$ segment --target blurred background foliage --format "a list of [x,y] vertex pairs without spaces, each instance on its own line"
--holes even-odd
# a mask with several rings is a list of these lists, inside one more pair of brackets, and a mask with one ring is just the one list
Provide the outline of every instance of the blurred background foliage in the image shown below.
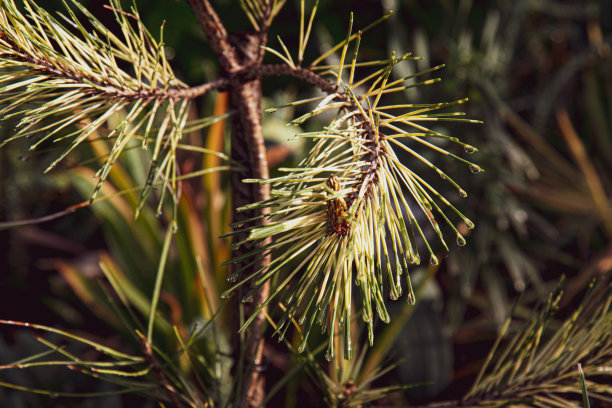
[[[455,203],[476,225],[465,246],[452,248],[439,266],[428,265],[412,271],[420,291],[416,309],[397,301],[391,326],[379,327],[376,344],[350,363],[336,361],[326,370],[320,346],[299,357],[290,353],[292,344],[267,343],[266,353],[271,406],[321,406],[325,404],[354,406],[389,392],[383,404],[425,403],[461,397],[468,391],[511,310],[519,321],[566,276],[552,328],[574,312],[591,280],[612,269],[612,2],[605,0],[433,0],[320,1],[312,56],[344,37],[349,11],[355,12],[355,27],[363,27],[389,10],[395,11],[385,23],[365,35],[361,43],[362,59],[379,59],[409,51],[425,59],[402,63],[394,74],[399,77],[443,63],[442,84],[408,89],[402,97],[409,102],[443,102],[469,96],[470,102],[462,107],[469,117],[485,121],[482,126],[440,123],[435,130],[457,137],[480,150],[472,156],[486,172],[473,174],[446,157],[429,156],[468,192],[468,199]],[[129,192],[47,223],[0,231],[0,317],[74,330],[120,349],[139,350],[139,341],[131,328],[145,323],[167,222],[149,209],[134,223],[133,210],[139,192]],[[219,379],[230,378],[230,329],[219,311],[227,269],[219,265],[230,258],[228,242],[218,238],[230,224],[227,173],[213,173],[185,182],[179,213],[180,227],[170,251],[155,337],[160,354],[167,356],[177,377],[189,378],[216,401],[226,400],[229,385]],[[0,221],[42,217],[88,199],[95,183],[92,170],[110,146],[99,140],[47,177],[40,174],[56,153],[43,150],[31,155],[20,141],[0,149]],[[192,85],[216,78],[215,61],[185,1],[151,0],[137,2],[146,25],[155,33],[164,20],[167,49],[180,79]],[[68,392],[105,392],[113,387],[60,367],[25,372],[18,370],[0,372],[0,380],[34,388],[51,388]],[[263,116],[271,165],[296,164],[308,146],[285,142],[296,130],[282,126],[295,112],[281,111]],[[143,158],[136,148],[124,157],[105,186],[106,194],[132,189],[146,178]],[[0,365],[43,349],[26,329],[3,327],[0,338]],[[264,80],[265,106],[275,106],[315,92],[291,79]],[[151,400],[115,395],[101,398],[56,398],[57,407],[155,406]],[[297,49],[298,2],[289,1],[271,29],[292,49]],[[221,122],[188,135],[189,143],[227,152],[225,125]],[[48,397],[0,388],[0,401],[10,401],[9,407],[48,406]],[[192,118],[225,113],[228,105],[224,94],[209,94],[193,107]],[[218,1],[219,13],[231,31],[246,29],[248,23],[233,1]],[[184,174],[220,164],[215,158],[187,152],[182,160]],[[91,0],[86,4],[96,15],[103,16],[102,2]],[[444,181],[431,178],[432,183],[448,194]],[[156,384],[155,375],[142,378],[143,384]],[[409,390],[395,390],[398,384],[413,384]],[[49,9],[62,3],[48,0]],[[5,124],[2,138],[12,130]],[[179,339],[191,341],[185,349]]]

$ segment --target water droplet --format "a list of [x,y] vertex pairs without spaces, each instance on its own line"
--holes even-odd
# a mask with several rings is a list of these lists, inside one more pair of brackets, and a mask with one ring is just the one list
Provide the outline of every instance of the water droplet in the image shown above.
[[399,276],[398,274],[398,279],[396,283],[395,284],[395,288],[399,296],[402,296],[403,292],[403,289],[400,281],[399,280]]
[[464,220],[464,221],[468,229],[474,229],[475,225],[471,220],[468,219]]
[[483,171],[481,167],[477,165],[473,164],[471,164],[470,163],[469,168],[472,173],[479,173]]
[[227,299],[231,297],[233,293],[231,292],[225,292],[227,293],[223,293],[221,296],[222,299]]
[[466,241],[464,237],[462,235],[458,234],[457,237],[457,244],[458,246],[462,246],[466,245]]
[[475,147],[470,145],[465,145],[464,147],[464,151],[468,154],[472,154],[478,151],[479,150]]
[[441,172],[438,172],[439,176],[444,180],[448,179],[447,178],[445,174]]
[[526,222],[528,218],[528,216],[527,212],[521,209],[516,211],[515,211],[512,213],[513,217],[517,222],[522,223]]
[[434,265],[438,265],[439,263],[438,259],[435,255],[431,255],[430,260],[430,264]]
[[414,293],[411,289],[409,293],[408,292],[408,297],[407,299],[409,304],[414,305],[416,302],[416,298]]
[[179,229],[178,224],[175,222],[173,222],[172,227],[172,231],[173,233],[177,233]]
[[157,218],[158,217],[162,215],[163,215],[163,211],[162,210],[158,210],[156,214]]
[[461,189],[459,189],[459,193],[460,197],[465,198],[467,197],[467,192],[465,190]]
[[237,276],[234,274],[233,274],[226,278],[226,279],[228,282],[233,283],[237,281]]
[[330,347],[329,347],[326,352],[325,357],[326,360],[329,361],[333,360],[334,358],[334,352],[332,348]]

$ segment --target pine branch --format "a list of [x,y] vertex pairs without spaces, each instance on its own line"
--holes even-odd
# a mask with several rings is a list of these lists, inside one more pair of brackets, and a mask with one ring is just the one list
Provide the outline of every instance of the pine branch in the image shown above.
[[247,70],[241,71],[236,74],[238,77],[247,79],[252,77],[261,76],[290,76],[312,85],[318,88],[328,94],[339,94],[338,98],[345,101],[350,100],[346,93],[342,92],[340,88],[326,79],[321,75],[308,68],[294,67],[284,64],[266,64]]
[[[82,5],[75,0],[70,0],[74,10],[67,6],[67,15],[61,15],[63,23],[30,0],[24,0],[25,12],[21,12],[13,0],[4,0],[0,5],[0,79],[2,96],[0,113],[6,118],[22,117],[13,136],[2,142],[0,146],[18,138],[42,135],[30,146],[31,151],[47,141],[73,140],[69,146],[45,171],[49,171],[78,146],[97,133],[113,117],[121,118],[106,137],[115,138],[113,150],[97,174],[99,180],[90,200],[93,200],[113,165],[130,142],[137,138],[145,149],[153,142],[152,164],[147,183],[143,191],[139,208],[143,205],[153,185],[160,183],[164,186],[160,208],[168,191],[175,203],[178,197],[176,149],[186,123],[186,116],[190,100],[213,90],[227,87],[227,79],[220,79],[191,89],[176,78],[164,54],[163,27],[160,42],[156,41],[143,25],[135,8],[129,13],[123,11],[119,0],[110,0],[109,13],[113,13],[122,33],[122,39],[112,33]],[[78,17],[76,11],[87,18],[91,27],[85,27]],[[121,67],[126,63],[135,74],[130,75]],[[75,127],[71,134],[62,134]]]
[[[417,408],[478,408],[508,406],[540,407],[579,408],[583,397],[582,382],[583,378],[591,400],[608,404],[612,402],[611,372],[612,360],[612,287],[609,274],[592,284],[581,304],[553,333],[549,327],[562,297],[562,291],[551,293],[546,303],[521,327],[509,338],[505,339],[510,327],[511,319],[507,321],[471,390],[460,400],[431,403]],[[507,345],[503,348],[499,346],[503,339]]]
[[[312,111],[290,123],[297,125],[323,112],[336,111],[336,118],[321,131],[295,135],[315,140],[315,146],[297,168],[279,169],[289,174],[270,180],[258,179],[244,180],[272,187],[272,199],[243,206],[240,211],[269,210],[267,225],[255,226],[237,222],[235,234],[250,234],[236,246],[245,245],[251,251],[233,260],[243,266],[231,276],[238,283],[225,294],[247,283],[254,289],[243,298],[248,299],[274,276],[288,270],[264,304],[252,315],[252,319],[270,302],[284,293],[285,311],[275,332],[282,338],[294,317],[306,328],[299,350],[304,350],[311,327],[316,323],[329,332],[328,359],[334,358],[335,328],[342,328],[346,359],[351,357],[350,333],[352,286],[355,278],[361,289],[363,319],[367,324],[371,345],[373,341],[374,308],[379,319],[388,322],[389,318],[383,298],[383,274],[387,275],[392,299],[400,298],[403,288],[400,278],[405,276],[409,302],[415,302],[408,273],[409,264],[419,264],[416,236],[420,236],[428,250],[432,264],[438,262],[413,211],[422,211],[444,247],[448,249],[434,213],[438,214],[456,235],[458,244],[463,245],[465,240],[437,202],[449,207],[470,229],[474,226],[452,204],[415,172],[400,162],[394,149],[399,148],[425,164],[454,186],[462,198],[466,192],[444,172],[407,144],[415,143],[462,161],[474,172],[482,171],[479,166],[437,146],[428,140],[445,139],[463,146],[469,154],[477,150],[459,140],[431,130],[421,122],[459,120],[456,113],[433,113],[438,110],[460,104],[466,100],[445,103],[413,105],[409,104],[384,106],[382,97],[415,85],[403,85],[404,80],[442,68],[438,67],[395,81],[388,80],[393,67],[410,56],[363,64],[355,62],[361,36],[348,31],[347,39],[341,45],[341,64],[327,69],[326,75],[335,80],[335,84],[309,68],[301,68],[292,63],[292,56],[274,52],[287,64],[254,67],[252,75],[291,75],[314,85],[328,93]],[[356,66],[383,66],[363,80],[355,81]],[[274,259],[266,266],[255,269],[251,267],[256,260],[274,254]],[[352,61],[344,65],[348,45],[356,39]],[[404,198],[404,189],[412,196],[412,205]],[[416,85],[434,84],[439,79],[430,79]],[[357,94],[362,87],[368,89],[365,93]],[[242,330],[252,322],[248,319]],[[393,114],[400,108],[404,113]]]
[[[111,78],[97,76],[92,73],[79,71],[82,67],[78,66],[71,70],[65,64],[56,64],[45,55],[34,56],[8,36],[4,32],[0,32],[0,43],[4,46],[0,53],[5,60],[2,65],[4,69],[28,67],[23,73],[23,78],[32,78],[40,74],[40,79],[36,81],[28,81],[28,85],[35,83],[42,85],[46,82],[54,87],[81,88],[85,93],[104,99],[109,103],[119,100],[131,102],[139,100],[149,102],[153,101],[162,102],[169,100],[177,101],[183,99],[193,99],[203,95],[208,92],[226,87],[228,82],[226,79],[220,79],[191,88],[179,87],[149,88],[141,85],[135,89],[127,83],[119,83]],[[12,88],[17,87],[13,81]],[[15,72],[11,71],[14,80]]]
[[[603,401],[612,402],[611,374],[608,369],[612,364],[612,287],[607,276],[600,278],[598,283],[592,285],[583,302],[567,320],[551,335],[546,334],[552,316],[557,309],[562,293],[552,294],[544,308],[531,319],[526,326],[512,337],[504,350],[499,352],[499,356],[490,360],[481,370],[485,375],[478,379],[460,406],[496,406],[510,400],[519,400],[530,406],[549,406],[553,405],[562,407],[579,406],[582,394],[579,374],[576,369],[577,365],[581,365],[585,375],[590,398]],[[499,350],[495,349],[490,352],[491,357]],[[505,337],[505,331],[499,336]]]

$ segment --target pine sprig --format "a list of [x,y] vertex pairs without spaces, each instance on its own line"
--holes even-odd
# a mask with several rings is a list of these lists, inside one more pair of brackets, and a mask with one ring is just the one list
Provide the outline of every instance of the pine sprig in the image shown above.
[[[552,293],[545,306],[522,328],[510,337],[505,348],[499,347],[499,342],[506,336],[510,321],[508,321],[472,389],[460,404],[465,407],[496,407],[511,401],[521,402],[521,406],[546,407],[581,407],[580,402],[583,397],[583,388],[588,388],[588,398],[610,404],[612,400],[611,374],[609,368],[612,364],[612,286],[606,277],[601,277],[598,283],[592,284],[588,294],[574,313],[553,332],[549,331],[552,315],[556,312],[562,292]],[[581,385],[582,379],[587,387]]]
[[[71,8],[66,4],[67,14],[57,19],[30,0],[23,0],[24,10],[23,14],[13,0],[1,0],[0,5],[0,113],[4,118],[21,117],[13,136],[2,142],[0,146],[19,138],[40,135],[29,149],[34,150],[47,141],[57,142],[67,139],[72,142],[59,157],[49,165],[46,171],[50,171],[73,150],[105,126],[112,117],[123,116],[106,134],[115,140],[112,152],[97,174],[99,182],[92,195],[92,200],[109,173],[110,169],[131,140],[136,137],[141,140],[143,149],[153,144],[152,164],[147,185],[143,192],[141,206],[152,185],[161,182],[175,199],[177,190],[175,152],[182,135],[190,99],[214,88],[214,83],[195,88],[189,88],[175,77],[164,53],[163,28],[158,42],[144,27],[134,6],[129,13],[123,10],[119,0],[110,0],[107,9],[115,16],[121,35],[116,36],[83,6],[75,0],[70,0]],[[85,27],[78,17],[77,12],[88,20],[90,27]]]
[[[313,110],[291,122],[296,126],[323,112],[336,112],[335,119],[321,131],[295,135],[314,140],[314,146],[297,168],[281,168],[287,175],[268,180],[243,180],[249,182],[272,184],[271,200],[245,206],[239,210],[263,208],[269,211],[267,224],[234,232],[250,231],[243,245],[254,241],[253,250],[233,262],[274,254],[270,264],[246,277],[238,270],[230,279],[237,282],[225,295],[249,281],[253,289],[247,299],[266,281],[279,276],[273,291],[262,307],[277,298],[287,307],[276,329],[281,340],[294,317],[305,328],[299,351],[304,350],[311,329],[315,323],[329,333],[328,360],[334,357],[336,331],[341,329],[346,359],[351,357],[350,327],[353,281],[359,286],[362,303],[361,316],[368,326],[369,342],[373,343],[375,318],[388,322],[390,318],[384,300],[386,290],[392,299],[399,299],[406,285],[410,303],[415,300],[408,272],[409,267],[421,263],[416,241],[425,242],[431,263],[438,263],[415,212],[422,212],[444,246],[448,249],[436,217],[441,217],[456,235],[458,244],[463,245],[466,241],[442,208],[447,207],[471,229],[473,224],[421,176],[400,161],[396,149],[403,150],[431,168],[455,187],[462,198],[468,195],[451,177],[412,148],[416,143],[463,162],[474,172],[481,171],[480,167],[435,145],[430,139],[441,138],[460,144],[469,152],[477,151],[473,147],[430,129],[427,121],[457,120],[457,113],[446,113],[441,109],[466,102],[462,100],[449,103],[384,106],[385,95],[407,89],[406,77],[394,82],[389,79],[394,66],[411,56],[393,57],[374,74],[355,82],[357,51],[361,34],[353,35],[350,30],[341,48],[341,63],[325,71],[333,80],[320,87],[330,92]],[[352,61],[344,64],[348,46],[355,39],[356,43]],[[439,79],[423,80],[420,85],[434,84]],[[261,245],[264,239],[274,237],[270,244]],[[282,60],[294,60],[277,52]],[[295,71],[307,71],[311,70],[295,67]],[[362,87],[368,91],[357,94]]]

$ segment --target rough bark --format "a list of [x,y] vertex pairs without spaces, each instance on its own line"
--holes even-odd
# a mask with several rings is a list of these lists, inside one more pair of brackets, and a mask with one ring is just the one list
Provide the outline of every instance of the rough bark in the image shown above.
[[[259,47],[267,42],[267,24],[272,2],[267,5],[264,20],[258,33],[248,32],[229,35],[212,6],[208,0],[188,0],[219,61],[223,77],[228,79],[228,87],[230,98],[230,109],[234,113],[231,118],[231,157],[241,165],[242,169],[232,174],[232,202],[235,222],[262,215],[264,210],[238,212],[234,211],[243,205],[268,199],[270,194],[269,185],[246,184],[241,181],[247,178],[268,179],[268,168],[262,132],[261,113],[261,75],[257,74],[252,76],[236,75],[239,71],[247,71],[262,64],[263,49]],[[237,360],[234,365],[242,367],[243,375],[236,394],[235,407],[254,407],[260,405],[265,395],[265,379],[261,372],[263,349],[263,332],[265,320],[265,310],[262,310],[254,320],[246,333],[244,348],[236,347],[244,353],[235,353]],[[269,295],[269,284],[265,283],[255,294],[252,299],[245,307],[245,315],[251,315]],[[269,258],[265,257],[249,267],[245,274],[259,270],[269,263]],[[236,250],[233,255],[238,258],[247,248],[241,247]],[[234,237],[234,243],[243,240],[246,236],[240,235]],[[234,271],[242,268],[245,264],[234,264]],[[251,223],[264,223],[265,219],[261,218]],[[244,293],[238,293],[238,302]]]
[[[266,200],[270,197],[269,184],[245,183],[241,181],[246,178],[269,179],[265,147],[262,133],[261,112],[261,78],[256,78],[245,82],[236,82],[230,85],[230,107],[236,113],[232,116],[231,129],[231,157],[244,166],[244,170],[232,172],[232,200],[234,209],[250,203]],[[263,362],[263,340],[262,333],[265,322],[264,311],[261,311],[251,324],[246,334],[246,344],[244,350],[244,376],[240,391],[237,395],[236,407],[258,407],[264,398],[264,377],[259,369]],[[232,41],[240,50],[241,62],[246,66],[251,65],[259,49],[256,37],[244,32],[240,37],[233,37]],[[245,307],[245,315],[250,316],[269,295],[269,284],[265,284],[256,293],[252,300]],[[238,212],[234,214],[234,221],[237,222],[262,215],[262,209],[252,211]],[[248,273],[259,270],[269,263],[269,257],[265,257],[249,267]],[[243,246],[235,251],[234,256],[238,257],[251,248]],[[247,238],[242,233],[234,237],[234,242],[239,242]],[[263,218],[251,222],[251,225],[261,224],[265,222]],[[234,265],[234,270],[238,270],[245,266],[242,262]],[[245,293],[241,288],[237,298],[239,302]],[[244,229],[245,224],[238,227]]]

